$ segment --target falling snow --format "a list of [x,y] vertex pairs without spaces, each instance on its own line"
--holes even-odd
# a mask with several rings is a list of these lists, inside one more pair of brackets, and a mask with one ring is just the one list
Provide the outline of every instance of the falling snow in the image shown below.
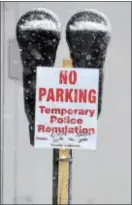
[[34,59],[40,60],[42,57],[41,53],[36,49],[32,49],[31,54],[33,55]]
[[91,59],[91,55],[88,54],[86,57],[86,60],[90,60]]

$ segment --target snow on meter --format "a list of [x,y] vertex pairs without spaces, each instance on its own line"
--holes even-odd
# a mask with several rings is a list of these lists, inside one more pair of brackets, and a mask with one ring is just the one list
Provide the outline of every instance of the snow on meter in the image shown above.
[[38,148],[63,148],[91,149],[96,149],[97,126],[98,106],[98,95],[99,73],[99,69],[85,69],[81,68],[76,69],[72,68],[59,68],[49,69],[49,67],[38,67],[37,70],[36,98],[35,117],[35,125],[34,146]]

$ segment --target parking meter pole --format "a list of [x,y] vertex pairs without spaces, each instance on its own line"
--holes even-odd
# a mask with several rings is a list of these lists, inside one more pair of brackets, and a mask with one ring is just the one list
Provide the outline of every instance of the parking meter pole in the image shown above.
[[[54,149],[53,154],[53,204],[71,204],[71,193],[72,169],[72,150],[64,149]],[[63,66],[64,68],[68,68],[72,67],[72,61],[70,60],[63,60]]]

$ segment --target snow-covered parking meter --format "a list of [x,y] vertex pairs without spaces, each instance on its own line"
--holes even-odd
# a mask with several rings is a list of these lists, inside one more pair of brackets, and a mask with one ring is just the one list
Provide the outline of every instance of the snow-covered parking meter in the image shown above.
[[35,104],[36,82],[36,72],[37,66],[44,66],[53,67],[54,65],[56,54],[57,49],[60,39],[60,34],[61,26],[58,18],[55,14],[48,10],[44,9],[37,9],[30,11],[23,15],[19,20],[17,24],[16,31],[17,41],[19,46],[21,59],[23,67],[23,86],[24,100],[25,112],[29,123],[30,141],[32,145],[34,141],[33,139],[34,137]]

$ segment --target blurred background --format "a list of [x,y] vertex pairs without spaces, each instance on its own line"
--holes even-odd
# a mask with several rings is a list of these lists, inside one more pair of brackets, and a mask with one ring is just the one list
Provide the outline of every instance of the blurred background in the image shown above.
[[23,98],[22,75],[21,76],[22,68],[18,47],[16,42],[15,31],[16,24],[21,15],[33,8],[46,8],[51,10],[59,16],[62,24],[62,38],[58,50],[55,66],[61,67],[63,58],[69,58],[69,52],[65,37],[65,30],[67,22],[73,14],[83,9],[96,9],[106,14],[110,19],[112,27],[112,38],[108,49],[107,58],[105,64],[105,77],[103,103],[103,107],[101,115],[98,122],[98,142],[96,151],[73,151],[73,179],[72,183],[73,195],[73,204],[131,204],[131,112],[131,90],[130,86],[131,82],[131,2],[3,2],[1,5],[1,35],[2,50],[1,57],[2,63],[1,67],[2,97],[2,169],[2,195],[3,204],[47,204],[52,204],[52,150],[44,149],[35,149],[29,144],[28,125],[27,119],[24,111]]

